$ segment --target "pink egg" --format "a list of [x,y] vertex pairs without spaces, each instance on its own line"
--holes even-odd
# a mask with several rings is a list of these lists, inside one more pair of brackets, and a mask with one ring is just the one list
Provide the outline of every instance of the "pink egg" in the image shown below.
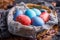
[[40,17],[46,22],[48,22],[49,18],[50,17],[48,13],[44,12],[42,13],[41,13]]
[[31,23],[31,21],[29,17],[25,15],[21,15],[17,17],[16,20],[17,21],[24,25],[30,25]]

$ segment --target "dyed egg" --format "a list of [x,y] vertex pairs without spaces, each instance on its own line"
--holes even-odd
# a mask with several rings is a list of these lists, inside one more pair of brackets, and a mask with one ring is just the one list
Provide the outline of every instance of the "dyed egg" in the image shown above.
[[25,13],[25,15],[29,16],[31,18],[36,16],[35,12],[31,9],[27,9]]
[[33,17],[32,20],[32,25],[36,26],[40,26],[44,25],[44,23],[43,19],[40,19],[42,18],[35,16],[37,17]]
[[39,9],[34,8],[32,9],[36,14],[38,17],[41,13]]
[[14,15],[14,20],[16,20],[16,17],[23,14],[22,10],[16,9],[16,11]]
[[42,12],[40,13],[44,12],[48,12],[44,9],[39,10]]
[[31,21],[29,17],[25,15],[21,15],[17,17],[16,20],[18,22],[19,22],[24,25],[30,25],[31,23]]
[[49,14],[45,12],[41,13],[40,17],[46,22],[48,22],[49,18]]

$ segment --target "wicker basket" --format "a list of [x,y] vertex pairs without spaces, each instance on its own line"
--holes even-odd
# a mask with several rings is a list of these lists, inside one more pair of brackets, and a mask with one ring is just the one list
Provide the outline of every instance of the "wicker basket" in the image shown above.
[[[7,18],[8,28],[9,32],[15,35],[26,37],[35,38],[37,33],[38,32],[46,28],[40,26],[38,27],[31,25],[29,27],[25,27],[25,25],[23,25],[20,23],[13,20],[13,15],[15,11],[16,8],[18,8],[24,12],[26,12],[24,11],[28,8],[30,8],[30,6],[29,5],[31,5],[31,7],[32,7],[37,6],[41,6],[41,8],[45,9],[45,8],[44,6],[34,4],[29,4],[20,3],[20,4],[14,7],[10,10]],[[54,20],[53,21],[52,23],[50,19],[50,21],[46,23],[47,24],[43,26],[48,26],[46,27],[50,26],[49,29],[52,28],[50,27],[54,25],[58,23],[56,22],[55,21],[56,18],[57,20],[56,16],[51,17],[53,16],[50,17]],[[50,12],[52,14],[50,9],[47,7],[45,7],[47,8],[46,11],[47,9],[49,14]],[[33,5],[34,5],[35,6],[33,6]],[[51,23],[50,24],[50,22],[51,22]]]

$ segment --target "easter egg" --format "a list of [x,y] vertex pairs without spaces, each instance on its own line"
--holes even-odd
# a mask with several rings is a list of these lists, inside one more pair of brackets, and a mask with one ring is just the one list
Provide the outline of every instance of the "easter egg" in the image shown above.
[[44,13],[41,13],[40,17],[46,22],[48,22],[49,18],[49,14],[46,12],[42,12]]
[[36,16],[35,12],[31,9],[27,9],[25,13],[25,15],[29,16],[31,18]]
[[44,23],[43,19],[40,19],[42,18],[35,16],[37,17],[34,17],[30,20],[32,20],[32,25],[36,26],[40,26],[44,25]]
[[41,13],[42,12],[38,9],[34,8],[32,9],[36,14],[38,17]]
[[44,9],[40,9],[41,13],[44,12],[48,12]]
[[31,23],[31,21],[29,17],[25,15],[21,15],[17,17],[16,20],[18,22],[24,25],[30,25]]
[[16,17],[23,14],[22,10],[16,9],[14,16],[14,20],[16,20]]

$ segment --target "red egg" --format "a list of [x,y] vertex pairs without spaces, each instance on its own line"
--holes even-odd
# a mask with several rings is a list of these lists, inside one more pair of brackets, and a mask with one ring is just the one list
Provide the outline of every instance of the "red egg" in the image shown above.
[[46,22],[50,21],[49,20],[49,16],[50,17],[48,13],[44,12],[42,13],[41,13],[40,17]]
[[17,17],[16,20],[17,21],[24,25],[30,25],[31,23],[31,21],[29,17],[25,15],[21,15]]

